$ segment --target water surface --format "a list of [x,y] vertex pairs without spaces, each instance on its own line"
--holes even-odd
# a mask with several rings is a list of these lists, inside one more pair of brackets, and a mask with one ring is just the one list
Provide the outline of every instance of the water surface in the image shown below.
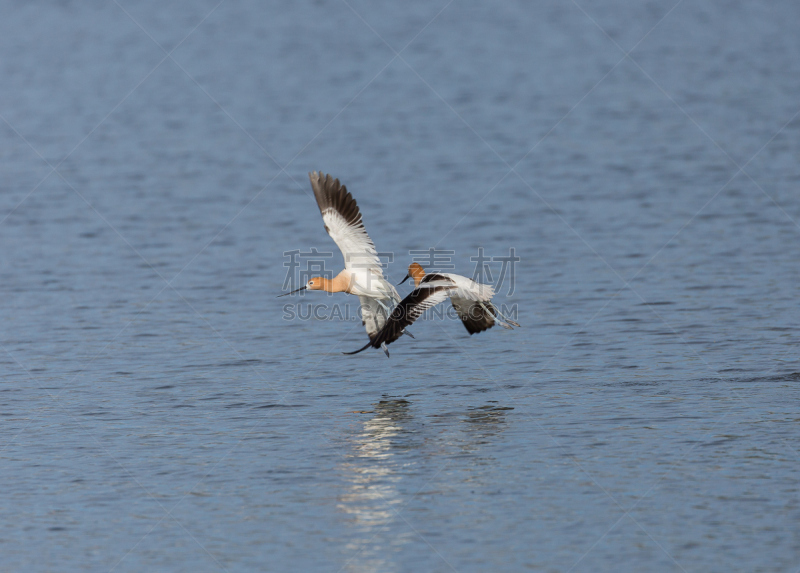
[[[11,2],[0,9],[0,270],[2,345],[0,569],[11,571],[522,571],[790,571],[798,567],[798,295],[800,47],[797,4],[566,2],[488,4],[469,1],[431,3],[301,2],[285,7],[245,1],[121,2]],[[518,255],[514,281],[499,288],[498,302],[516,306],[522,329],[469,336],[457,321],[434,319],[413,325],[416,340],[398,340],[388,361],[380,351],[341,356],[363,345],[365,334],[356,320],[284,320],[284,304],[355,304],[344,295],[277,298],[285,283],[284,251],[331,250],[305,174],[318,169],[335,174],[353,191],[378,250],[396,254],[386,273],[399,282],[415,248],[451,250],[453,271],[472,276],[479,247],[489,256]]]

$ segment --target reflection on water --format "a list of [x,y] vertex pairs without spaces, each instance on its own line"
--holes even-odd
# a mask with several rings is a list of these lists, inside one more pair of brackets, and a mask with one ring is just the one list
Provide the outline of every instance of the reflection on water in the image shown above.
[[[374,405],[373,410],[361,413],[372,417],[360,422],[361,427],[349,437],[353,447],[340,468],[349,485],[347,491],[339,497],[338,508],[349,516],[348,522],[355,532],[346,548],[351,559],[346,568],[353,571],[394,570],[392,555],[402,549],[416,534],[399,514],[420,490],[404,489],[405,478],[411,478],[418,488],[420,480],[430,496],[435,476],[451,458],[475,454],[506,427],[506,412],[513,409],[492,403],[463,411],[429,415],[434,424],[426,424],[416,416],[411,402],[405,399],[384,399]],[[482,451],[475,458],[475,465],[483,465],[492,458],[490,453]],[[436,426],[435,422],[445,422],[445,432]]]
[[[348,564],[348,571],[388,570],[386,556],[392,550],[396,550],[409,538],[403,535],[393,539],[390,547],[385,544],[386,537],[378,534],[400,518],[397,514],[402,502],[398,489],[402,476],[398,470],[400,465],[396,459],[398,453],[420,448],[422,444],[420,433],[411,411],[411,403],[403,399],[382,400],[374,405],[371,417],[362,423],[362,429],[352,436],[354,446],[342,468],[350,485],[348,491],[340,497],[339,509],[351,517],[350,523],[358,532],[352,542],[347,545],[347,552],[358,556]],[[402,468],[406,473],[410,468],[406,465]]]
[[477,446],[488,443],[490,437],[495,435],[504,429],[506,420],[506,412],[514,409],[513,408],[500,406],[495,402],[491,404],[469,409],[464,420],[467,423],[466,430],[473,438],[467,442],[477,450]]

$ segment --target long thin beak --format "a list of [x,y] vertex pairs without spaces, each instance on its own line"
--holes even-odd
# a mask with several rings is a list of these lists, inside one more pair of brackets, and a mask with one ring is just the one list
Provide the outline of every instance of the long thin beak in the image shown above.
[[410,277],[410,276],[408,273],[405,278],[399,283],[398,282],[398,286],[402,284],[407,281]]
[[279,295],[275,298],[279,298],[285,296],[304,290],[305,290],[308,288],[305,286],[290,292],[282,294],[283,295]]

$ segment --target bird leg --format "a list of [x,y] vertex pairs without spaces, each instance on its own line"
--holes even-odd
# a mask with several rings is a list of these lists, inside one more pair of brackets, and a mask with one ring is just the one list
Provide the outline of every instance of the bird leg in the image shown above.
[[506,316],[497,311],[498,315],[502,317],[506,322],[513,326],[517,327],[521,327],[522,326],[518,323],[512,320]]
[[484,303],[479,301],[479,305],[491,316],[493,317],[498,324],[504,328],[509,329],[513,329],[513,327],[502,320],[503,315],[500,314],[499,311],[496,311],[496,314],[490,311]]

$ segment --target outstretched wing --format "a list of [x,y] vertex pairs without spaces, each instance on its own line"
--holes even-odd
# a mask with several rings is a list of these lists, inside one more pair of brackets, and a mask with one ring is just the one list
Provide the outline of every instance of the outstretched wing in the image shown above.
[[355,201],[344,185],[340,184],[339,180],[318,172],[310,172],[309,177],[321,213],[326,230],[342,252],[346,269],[351,272],[358,270],[369,269],[379,276],[383,276],[379,258],[375,246],[365,229],[359,209]]
[[497,309],[489,302],[494,294],[492,287],[488,285],[478,283],[463,276],[452,274],[427,274],[421,282],[451,280],[457,288],[450,295],[452,304],[470,335],[484,331],[492,327],[496,323]]
[[466,299],[453,295],[451,299],[452,304],[470,335],[484,331],[493,327],[497,311],[489,301],[481,303],[478,301]]
[[390,344],[402,335],[403,330],[414,322],[427,310],[446,300],[454,290],[454,285],[448,281],[436,281],[421,285],[407,296],[395,307],[382,328],[370,342],[373,347],[378,348],[383,344]]
[[393,303],[388,298],[380,302],[375,298],[363,296],[359,296],[361,308],[362,325],[363,323],[371,342],[384,326],[388,318],[389,312],[381,303],[382,302],[390,308]]

